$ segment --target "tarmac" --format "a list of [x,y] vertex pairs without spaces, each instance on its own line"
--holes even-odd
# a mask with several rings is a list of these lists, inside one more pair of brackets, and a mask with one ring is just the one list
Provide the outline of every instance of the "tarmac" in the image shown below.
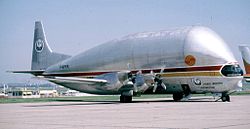
[[174,102],[169,98],[164,99],[136,100],[132,103],[120,103],[116,101],[90,102],[76,101],[52,102],[42,103],[28,103],[6,104],[0,104],[0,129],[203,129],[250,129],[250,95],[245,95],[243,96],[231,96],[231,102],[216,102],[210,97],[196,97],[188,101],[182,102]]

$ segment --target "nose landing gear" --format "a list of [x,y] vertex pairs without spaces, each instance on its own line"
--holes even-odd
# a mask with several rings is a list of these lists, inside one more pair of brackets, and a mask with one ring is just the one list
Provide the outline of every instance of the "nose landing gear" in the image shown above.
[[230,102],[230,96],[229,95],[235,92],[230,93],[226,92],[224,92],[222,93],[221,94],[220,98],[215,101],[216,102],[220,100],[220,99],[224,102]]
[[230,102],[230,96],[226,93],[222,93],[221,99],[223,102],[227,102],[225,101]]

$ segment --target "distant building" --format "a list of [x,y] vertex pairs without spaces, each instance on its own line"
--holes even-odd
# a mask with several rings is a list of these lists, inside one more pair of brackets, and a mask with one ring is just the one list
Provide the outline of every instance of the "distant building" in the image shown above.
[[79,91],[73,90],[72,90],[68,90],[61,95],[66,96],[77,96],[75,95],[79,93]]
[[17,90],[8,92],[8,98],[41,98],[54,97],[58,97],[58,94],[56,90],[41,90],[37,91],[33,90],[29,90],[23,89],[25,90]]
[[8,95],[4,93],[0,93],[0,98],[7,98],[8,96]]
[[57,90],[40,90],[39,93],[41,98],[54,97],[58,97],[58,93]]
[[38,92],[37,91],[27,90],[15,90],[17,91],[12,91],[8,92],[8,98],[40,98],[40,96]]
[[84,93],[74,90],[72,90],[68,89],[68,90],[62,93],[61,95],[64,96],[97,96],[93,94]]

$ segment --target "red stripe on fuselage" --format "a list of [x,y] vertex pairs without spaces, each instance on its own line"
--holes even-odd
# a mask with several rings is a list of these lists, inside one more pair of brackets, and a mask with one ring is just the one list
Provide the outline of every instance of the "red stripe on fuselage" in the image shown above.
[[221,70],[219,69],[223,66],[205,66],[203,67],[195,67],[181,68],[176,68],[164,69],[163,73],[164,72],[180,72],[195,71],[212,71]]
[[[221,69],[222,65],[218,66],[201,66],[195,67],[179,68],[167,68],[163,70],[163,73],[174,72],[189,72],[193,71],[191,72],[200,71],[217,71]],[[60,76],[64,77],[75,76],[87,76],[91,77],[92,76],[96,76],[108,73],[116,72],[120,72],[118,71],[110,71],[108,72],[73,72],[57,73],[47,73],[43,75],[46,76]],[[155,73],[160,73],[161,69],[145,69],[143,70],[133,70],[130,72],[134,73],[138,73],[136,72],[140,71],[143,73],[141,74],[146,74],[151,72],[152,70]],[[122,71],[124,70],[119,70]]]

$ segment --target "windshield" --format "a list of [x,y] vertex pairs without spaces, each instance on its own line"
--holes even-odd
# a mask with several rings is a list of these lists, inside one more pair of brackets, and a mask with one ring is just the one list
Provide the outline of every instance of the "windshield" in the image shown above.
[[227,77],[242,76],[243,75],[243,71],[240,67],[239,65],[227,65],[223,67],[221,71],[222,74]]

